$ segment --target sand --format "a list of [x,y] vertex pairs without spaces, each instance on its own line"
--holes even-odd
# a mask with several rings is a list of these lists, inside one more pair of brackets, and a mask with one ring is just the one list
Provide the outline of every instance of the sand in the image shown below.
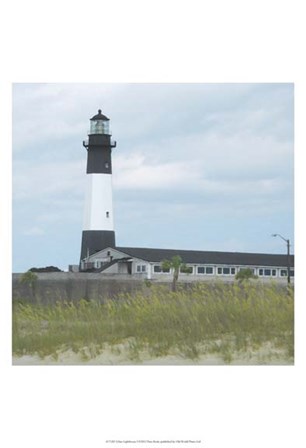
[[89,352],[88,348],[84,347],[83,352],[76,353],[69,349],[58,352],[56,356],[47,356],[43,358],[37,355],[25,355],[18,357],[14,355],[12,365],[169,365],[177,366],[182,365],[293,365],[294,361],[286,355],[285,351],[274,347],[271,344],[267,343],[256,350],[250,350],[231,354],[231,359],[224,359],[221,354],[202,354],[196,359],[187,358],[179,353],[174,352],[167,355],[153,358],[148,352],[144,350],[139,352],[139,355],[131,358],[131,353],[124,344],[118,345],[114,347],[105,347],[101,353],[94,354]]

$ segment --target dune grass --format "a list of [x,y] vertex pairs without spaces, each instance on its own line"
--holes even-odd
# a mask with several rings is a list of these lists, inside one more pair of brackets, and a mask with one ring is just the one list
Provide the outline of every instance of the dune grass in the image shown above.
[[289,363],[293,361],[294,351],[294,310],[293,291],[273,284],[265,285],[250,282],[246,284],[197,284],[188,289],[182,289],[174,293],[162,286],[147,288],[146,294],[125,295],[103,303],[82,300],[78,302],[58,302],[54,305],[37,305],[21,303],[13,303],[13,355],[20,356],[27,354],[38,354],[41,358],[52,354],[55,358],[60,351],[71,349],[76,353],[83,353],[84,358],[94,357],[101,353],[106,346],[116,349],[123,343],[128,347],[128,358],[136,361],[144,350],[154,359],[174,352],[187,358],[196,359],[201,355],[212,353],[219,355],[227,363],[231,362],[234,353],[245,353],[249,350],[255,350],[268,343],[284,352]]

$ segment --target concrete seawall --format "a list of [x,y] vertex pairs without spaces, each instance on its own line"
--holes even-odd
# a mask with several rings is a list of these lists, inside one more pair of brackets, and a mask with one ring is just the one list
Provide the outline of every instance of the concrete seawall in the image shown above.
[[12,293],[14,302],[20,300],[32,303],[52,304],[58,301],[76,301],[82,299],[93,299],[103,301],[109,298],[117,297],[123,293],[132,293],[147,289],[143,280],[136,280],[126,276],[115,277],[109,276],[101,276],[101,274],[85,273],[76,273],[64,272],[62,273],[37,273],[37,279],[33,286],[26,283],[21,282],[22,274],[13,274],[12,285]]
[[[145,277],[141,277],[137,278],[126,275],[111,274],[105,275],[89,273],[56,272],[54,273],[37,273],[37,279],[32,286],[21,281],[23,274],[13,274],[12,294],[14,301],[23,301],[31,303],[53,304],[59,301],[77,301],[81,299],[96,300],[103,302],[108,299],[118,297],[123,294],[133,294],[138,291],[148,295],[149,290]],[[164,276],[161,282],[155,279],[150,283],[158,285],[164,285],[170,289],[172,276]],[[188,288],[196,282],[191,277],[183,279],[179,282],[180,286],[184,288]],[[232,283],[235,279],[223,278],[205,279],[205,282],[213,283],[215,282]],[[280,279],[277,283],[280,287],[286,287],[287,284],[285,279]],[[262,279],[255,282],[269,284],[272,280]]]

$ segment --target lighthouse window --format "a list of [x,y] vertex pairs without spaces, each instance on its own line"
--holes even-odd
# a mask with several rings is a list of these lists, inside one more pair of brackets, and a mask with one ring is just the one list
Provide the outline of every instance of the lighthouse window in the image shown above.
[[109,127],[109,122],[104,121],[100,120],[96,120],[98,121],[91,121],[91,125],[90,132],[92,134],[104,134],[109,135],[110,128]]
[[105,164],[105,168],[109,169],[107,168],[109,168],[109,163],[107,161]]
[[109,218],[109,212],[107,210],[106,214],[106,218]]

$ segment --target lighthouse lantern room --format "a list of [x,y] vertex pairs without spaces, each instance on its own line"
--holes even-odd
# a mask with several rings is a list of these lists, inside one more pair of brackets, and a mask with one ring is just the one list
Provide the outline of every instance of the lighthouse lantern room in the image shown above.
[[87,151],[87,167],[86,171],[87,183],[84,218],[81,249],[81,261],[86,259],[91,255],[107,247],[115,247],[115,237],[113,215],[112,186],[112,170],[111,153],[116,144],[111,138],[109,118],[102,114],[100,108],[97,114],[90,119],[90,128],[87,141],[83,141],[83,145]]

